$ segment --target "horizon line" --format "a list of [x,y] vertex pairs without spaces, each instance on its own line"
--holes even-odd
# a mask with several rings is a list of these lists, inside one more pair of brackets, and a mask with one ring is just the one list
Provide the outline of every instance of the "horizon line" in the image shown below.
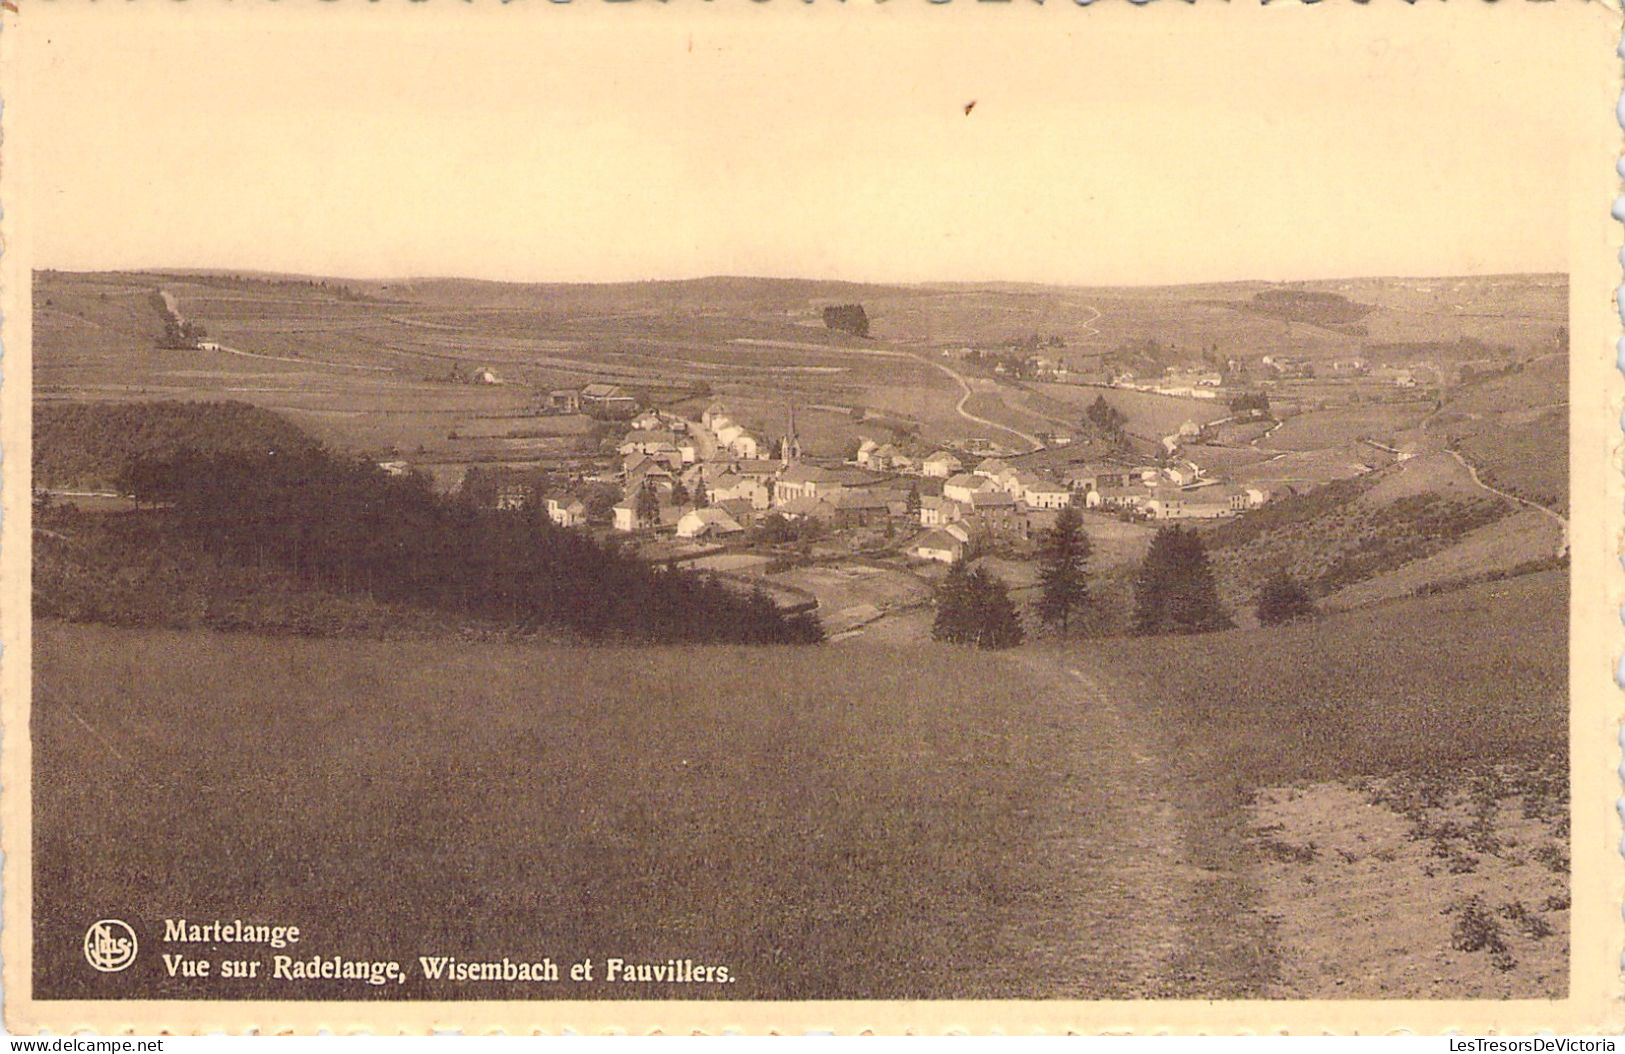
[[378,284],[465,283],[517,286],[566,286],[669,285],[715,281],[773,282],[907,288],[925,288],[947,286],[1025,286],[1066,289],[1145,289],[1235,285],[1284,285],[1388,280],[1483,280],[1501,278],[1570,278],[1569,272],[1560,270],[1526,270],[1520,271],[1375,273],[1299,278],[1248,277],[1120,283],[1055,280],[985,278],[901,280],[717,273],[677,277],[638,277],[597,279],[494,278],[459,274],[384,276],[341,275],[257,268],[161,266],[90,268],[35,266],[30,274],[52,273],[84,275],[107,274],[164,274],[218,277],[277,278]]

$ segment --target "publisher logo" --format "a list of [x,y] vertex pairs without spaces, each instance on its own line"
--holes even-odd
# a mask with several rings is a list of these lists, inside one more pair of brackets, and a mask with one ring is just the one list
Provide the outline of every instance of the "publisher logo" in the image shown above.
[[124,970],[134,961],[137,951],[137,939],[131,927],[122,921],[115,919],[105,919],[96,922],[87,930],[84,940],[84,953],[87,960],[94,969],[103,972],[116,972]]

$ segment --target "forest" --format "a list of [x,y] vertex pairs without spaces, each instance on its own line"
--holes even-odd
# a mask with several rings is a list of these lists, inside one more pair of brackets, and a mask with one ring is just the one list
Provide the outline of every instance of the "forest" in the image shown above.
[[[556,528],[540,510],[496,510],[435,493],[421,476],[394,477],[370,462],[348,458],[311,443],[262,449],[251,443],[228,443],[223,451],[185,447],[157,456],[132,458],[117,475],[115,486],[143,506],[132,513],[98,514],[44,510],[35,520],[63,557],[79,567],[75,581],[106,581],[110,589],[161,552],[167,572],[151,578],[143,593],[162,592],[165,583],[187,585],[188,571],[235,569],[254,574],[272,571],[299,589],[528,629],[562,630],[585,639],[636,642],[806,643],[822,639],[816,615],[784,615],[764,593],[747,594],[700,574],[654,567],[578,531]],[[147,623],[161,596],[135,596],[135,610],[67,606],[48,589],[40,599],[49,615]],[[209,412],[194,403],[192,415]]]

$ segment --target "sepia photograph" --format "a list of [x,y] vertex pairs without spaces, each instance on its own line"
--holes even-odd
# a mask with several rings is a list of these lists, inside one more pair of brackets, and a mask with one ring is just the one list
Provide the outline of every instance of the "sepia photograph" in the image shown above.
[[601,1002],[600,1019],[661,1028],[680,1004],[968,1001],[1198,1005],[1264,1028],[1280,1003],[1362,1006],[1361,1029],[1410,1024],[1382,1003],[1570,1006],[1618,988],[1618,895],[1576,905],[1618,841],[1611,743],[1610,645],[1579,661],[1580,608],[1609,573],[1602,462],[1617,443],[1607,190],[1617,149],[1617,14],[1589,3],[1415,7],[925,9],[357,8],[200,2],[155,10],[44,4],[7,14],[9,228],[6,338],[7,1018],[59,1027],[235,1018],[229,1004],[330,1004],[387,1027],[412,1005],[505,1004],[548,1028],[547,1002]]

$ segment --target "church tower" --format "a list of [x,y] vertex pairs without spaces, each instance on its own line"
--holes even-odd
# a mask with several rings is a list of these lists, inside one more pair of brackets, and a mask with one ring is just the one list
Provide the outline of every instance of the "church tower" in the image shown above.
[[800,460],[801,451],[795,423],[794,405],[792,401],[788,406],[788,413],[787,430],[781,441],[781,461],[785,466]]

